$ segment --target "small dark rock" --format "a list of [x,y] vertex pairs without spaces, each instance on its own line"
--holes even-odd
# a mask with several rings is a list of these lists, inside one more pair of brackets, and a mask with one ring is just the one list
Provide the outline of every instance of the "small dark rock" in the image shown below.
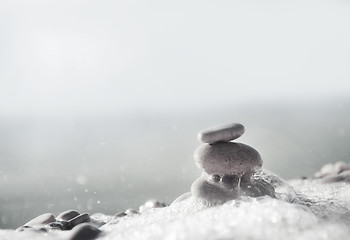
[[43,232],[44,233],[48,232],[48,229],[45,227],[41,227],[37,229],[39,232]]
[[85,214],[81,214],[70,220],[68,222],[71,227],[74,227],[78,225],[79,224],[86,222],[90,220],[90,217],[88,213],[83,213]]
[[72,227],[68,221],[61,220],[57,222],[61,223],[63,225],[62,228],[62,230],[71,230],[72,228]]
[[97,238],[98,236],[101,232],[101,230],[86,223],[84,223],[77,226],[71,230],[70,237],[69,236],[68,240],[91,240]]
[[126,214],[129,216],[137,214],[141,214],[139,212],[133,209],[128,209],[125,211],[125,215]]
[[63,227],[64,229],[64,225],[60,222],[54,222],[47,224],[46,227],[53,228],[57,229],[57,228],[61,230],[64,230]]
[[126,216],[127,216],[127,214],[123,212],[120,212],[114,215],[114,216],[118,218],[120,218]]

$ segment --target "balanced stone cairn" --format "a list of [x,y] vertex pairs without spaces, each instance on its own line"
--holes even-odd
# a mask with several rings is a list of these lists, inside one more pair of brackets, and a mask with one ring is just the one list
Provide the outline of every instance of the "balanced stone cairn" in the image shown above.
[[275,198],[275,193],[274,188],[271,184],[260,178],[254,178],[255,174],[261,172],[262,162],[260,154],[253,148],[242,143],[230,142],[242,136],[245,130],[244,125],[237,123],[232,124],[215,127],[202,131],[198,135],[198,139],[204,143],[195,151],[194,155],[195,163],[200,169],[204,171],[200,177],[192,184],[191,189],[192,196],[211,202],[224,202],[235,199],[241,196],[258,197],[268,195]]

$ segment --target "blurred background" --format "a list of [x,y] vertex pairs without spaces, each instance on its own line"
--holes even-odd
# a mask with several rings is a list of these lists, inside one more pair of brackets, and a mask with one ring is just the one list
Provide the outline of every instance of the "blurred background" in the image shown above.
[[350,154],[350,2],[342,0],[245,1],[219,0],[164,1],[61,0],[0,0],[0,228],[15,228],[42,213],[51,212],[55,214],[70,209],[76,209],[83,212],[113,214],[128,208],[136,208],[150,198],[156,198],[169,204],[179,195],[190,190],[191,183],[201,174],[193,162],[193,152],[200,144],[196,137],[200,130],[216,125],[239,122],[245,125],[247,133],[238,140],[256,148],[264,158],[264,167],[287,179],[310,176],[325,163],[340,161],[349,162]]

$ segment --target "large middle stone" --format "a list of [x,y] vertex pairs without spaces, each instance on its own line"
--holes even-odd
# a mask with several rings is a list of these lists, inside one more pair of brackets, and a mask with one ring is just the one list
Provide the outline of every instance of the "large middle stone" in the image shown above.
[[246,173],[253,172],[258,168],[262,167],[262,160],[260,154],[253,148],[247,145],[241,143],[225,142],[218,142],[213,144],[204,144],[199,147],[194,153],[194,157],[196,164],[199,168],[204,170],[206,173],[211,174],[225,175],[226,174],[242,174]]

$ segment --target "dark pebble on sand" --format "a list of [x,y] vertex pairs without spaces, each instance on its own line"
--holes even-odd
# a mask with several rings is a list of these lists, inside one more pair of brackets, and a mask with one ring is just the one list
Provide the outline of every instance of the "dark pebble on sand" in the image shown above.
[[53,222],[48,224],[45,226],[50,228],[64,230],[64,227],[63,223],[59,222]]
[[85,214],[81,214],[68,221],[69,225],[72,227],[74,227],[78,225],[79,224],[86,222],[90,220],[90,217],[88,213],[83,213]]
[[82,224],[80,224],[80,225],[72,229],[69,237],[68,240],[91,240],[97,238],[97,237],[101,232],[99,229],[86,223]]
[[123,212],[120,212],[114,215],[114,216],[118,218],[120,218],[126,216],[127,216],[127,214]]
[[128,209],[125,211],[125,215],[126,214],[129,216],[137,214],[141,214],[139,212],[133,209]]

